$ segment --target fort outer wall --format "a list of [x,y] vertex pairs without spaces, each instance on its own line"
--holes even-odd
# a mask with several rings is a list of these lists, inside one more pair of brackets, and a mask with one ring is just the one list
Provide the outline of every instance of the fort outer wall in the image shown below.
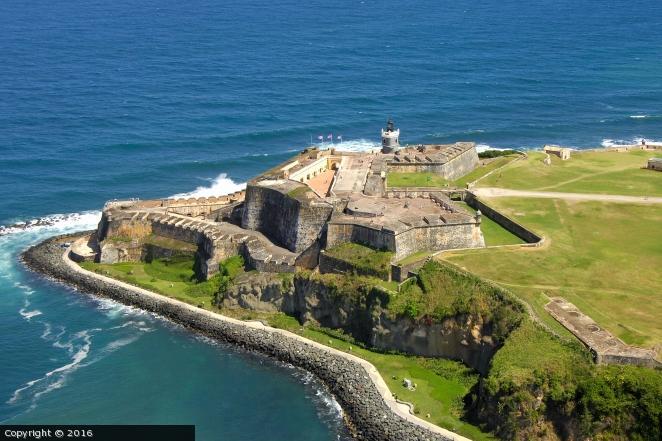
[[[112,263],[138,261],[143,257],[146,238],[151,235],[173,239],[198,246],[198,266],[197,271],[206,279],[217,272],[220,261],[229,256],[236,254],[240,251],[240,243],[229,240],[216,240],[213,235],[201,228],[176,225],[156,215],[145,213],[135,217],[115,217],[104,210],[98,229],[101,251],[99,259],[100,263]],[[112,237],[122,237],[124,236],[130,237],[132,242],[112,241]]]
[[475,169],[479,164],[479,158],[475,148],[471,148],[455,157],[444,163],[404,162],[388,162],[388,171],[393,172],[405,173],[422,172],[430,172],[441,175],[445,180],[455,180],[467,174]]
[[477,196],[469,191],[464,191],[462,194],[462,199],[471,207],[477,210],[480,210],[482,214],[497,223],[505,229],[521,239],[528,244],[541,244],[543,237],[528,229],[522,225],[506,216],[479,199]]
[[394,259],[398,260],[421,250],[436,251],[459,248],[472,248],[485,246],[478,224],[472,222],[464,223],[418,226],[414,226],[403,232],[396,232],[387,228],[374,228],[354,223],[342,222],[332,222],[328,224],[327,235],[327,247],[331,247],[348,242],[362,243],[378,249],[384,249],[395,253]]
[[305,251],[316,244],[321,237],[327,222],[333,210],[333,205],[322,201],[308,200],[301,200],[290,196],[276,189],[258,185],[249,184],[246,193],[241,226],[246,229],[259,231],[276,244],[284,247],[293,252],[300,253]]

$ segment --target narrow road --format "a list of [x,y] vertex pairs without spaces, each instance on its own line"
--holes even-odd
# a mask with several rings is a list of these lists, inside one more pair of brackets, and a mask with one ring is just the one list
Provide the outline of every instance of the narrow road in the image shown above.
[[662,197],[632,196],[600,194],[572,193],[558,192],[534,191],[505,189],[501,188],[488,187],[475,189],[472,191],[480,197],[485,197],[489,198],[498,197],[514,197],[537,198],[547,198],[560,199],[574,201],[592,201],[647,204],[662,204]]

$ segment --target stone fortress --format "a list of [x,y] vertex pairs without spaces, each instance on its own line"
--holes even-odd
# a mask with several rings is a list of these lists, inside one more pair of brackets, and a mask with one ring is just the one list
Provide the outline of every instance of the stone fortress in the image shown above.
[[382,132],[382,148],[360,153],[313,147],[304,150],[293,158],[250,180],[245,191],[219,197],[180,199],[114,201],[105,204],[97,233],[97,242],[91,245],[97,261],[111,263],[143,259],[147,255],[166,256],[175,245],[187,244],[196,249],[196,269],[203,278],[218,272],[218,262],[232,255],[241,254],[249,267],[266,272],[294,272],[297,267],[312,269],[318,266],[320,254],[325,249],[351,242],[393,252],[395,261],[417,252],[465,248],[484,247],[480,210],[474,215],[453,202],[442,189],[390,188],[387,184],[387,171],[431,172],[453,180],[468,173],[479,164],[475,143],[464,142],[447,145],[429,145],[399,146],[399,131],[390,120]]

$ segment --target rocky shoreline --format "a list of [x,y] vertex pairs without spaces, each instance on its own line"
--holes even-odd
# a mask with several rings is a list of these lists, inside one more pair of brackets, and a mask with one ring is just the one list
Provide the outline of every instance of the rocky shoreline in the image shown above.
[[[111,279],[84,271],[62,257],[66,251],[60,246],[63,241],[71,241],[81,233],[51,238],[25,251],[22,255],[23,262],[31,269],[73,285],[85,292],[108,298],[158,314],[197,332],[218,340],[239,346],[245,349],[259,352],[304,369],[314,374],[327,386],[342,408],[349,428],[356,439],[370,441],[459,440],[464,438],[400,411],[395,408],[393,403],[387,403],[383,395],[385,386],[372,365],[355,357],[333,350],[290,333],[230,319],[169,298],[148,292]],[[375,381],[375,373],[381,382]]]

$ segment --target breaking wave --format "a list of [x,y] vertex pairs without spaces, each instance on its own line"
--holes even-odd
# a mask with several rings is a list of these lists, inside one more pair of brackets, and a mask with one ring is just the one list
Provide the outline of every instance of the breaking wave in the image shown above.
[[361,138],[362,139],[350,140],[333,143],[329,142],[325,142],[314,144],[315,147],[323,148],[324,149],[329,148],[333,148],[344,151],[359,152],[365,152],[381,148],[381,146],[379,143]]
[[601,143],[602,147],[613,147],[618,146],[637,145],[642,143],[643,141],[650,145],[662,145],[662,141],[649,139],[642,136],[637,136],[630,139],[603,139]]
[[58,231],[62,231],[91,229],[96,227],[99,221],[101,214],[97,209],[93,211],[86,211],[81,213],[57,214],[42,217],[26,221],[18,222],[8,226],[0,225],[0,236],[30,231],[54,230]]
[[180,193],[174,195],[171,197],[178,198],[221,196],[245,189],[247,183],[238,183],[227,177],[227,173],[221,173],[213,180],[210,186],[200,186],[190,192]]
[[484,152],[490,150],[496,150],[501,151],[512,150],[512,148],[503,148],[493,147],[487,144],[477,144],[476,147],[476,151],[479,153]]

